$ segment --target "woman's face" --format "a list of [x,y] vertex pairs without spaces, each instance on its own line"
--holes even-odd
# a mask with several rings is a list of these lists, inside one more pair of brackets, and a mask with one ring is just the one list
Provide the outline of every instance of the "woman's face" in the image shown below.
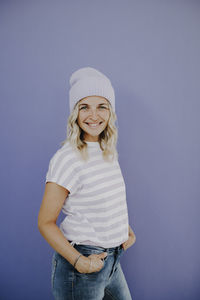
[[78,105],[79,107],[78,119],[77,120],[80,127],[84,132],[84,140],[87,141],[94,141],[92,142],[98,141],[98,138],[100,134],[106,127],[108,123],[110,112],[108,102],[104,97],[98,96],[89,96],[79,101]]

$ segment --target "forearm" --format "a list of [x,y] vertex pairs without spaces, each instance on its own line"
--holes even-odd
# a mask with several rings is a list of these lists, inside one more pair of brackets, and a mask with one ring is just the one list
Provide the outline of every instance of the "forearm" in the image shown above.
[[54,250],[58,252],[60,254],[73,265],[77,257],[80,253],[70,244],[61,231],[57,225],[53,222],[48,222],[50,223],[46,223],[39,226],[38,227],[41,234]]

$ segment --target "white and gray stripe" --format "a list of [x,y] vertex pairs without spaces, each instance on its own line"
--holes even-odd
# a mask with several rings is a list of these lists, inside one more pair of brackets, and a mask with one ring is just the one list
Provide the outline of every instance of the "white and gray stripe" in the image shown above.
[[46,175],[46,181],[54,182],[66,188],[70,192],[63,206],[62,210],[67,216],[59,226],[66,238],[80,244],[87,244],[99,246],[107,248],[114,247],[119,245],[128,239],[128,213],[127,209],[125,184],[118,161],[116,160],[112,163],[104,161],[102,156],[102,152],[97,141],[88,143],[89,159],[86,163],[77,155],[68,142],[54,154],[50,161],[48,171]]

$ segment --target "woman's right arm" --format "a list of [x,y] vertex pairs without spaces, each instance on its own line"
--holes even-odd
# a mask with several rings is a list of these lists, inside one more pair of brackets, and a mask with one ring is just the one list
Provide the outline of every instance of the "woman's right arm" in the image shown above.
[[[51,182],[47,182],[45,186],[45,190],[38,217],[38,228],[41,234],[50,245],[50,246],[67,260],[73,265],[77,258],[80,254],[68,241],[63,234],[57,225],[56,222],[63,205],[68,195],[69,191],[63,187],[55,183]],[[89,268],[90,261],[86,256],[81,256],[78,260],[76,264],[76,268],[79,272],[83,273],[87,273]],[[102,268],[102,261],[99,259],[104,257],[104,255],[99,255],[99,258],[95,259],[95,265],[91,271],[97,271]]]

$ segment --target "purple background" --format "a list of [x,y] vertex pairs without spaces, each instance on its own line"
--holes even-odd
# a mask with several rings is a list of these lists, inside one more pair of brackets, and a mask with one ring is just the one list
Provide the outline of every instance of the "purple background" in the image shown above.
[[[42,299],[53,299],[50,288],[51,257],[53,250],[40,234],[37,227],[37,218],[44,191],[46,174],[49,161],[66,135],[66,125],[69,114],[68,98],[69,86],[69,77],[73,71],[81,67],[90,66],[98,69],[109,77],[115,89],[119,132],[118,150],[120,163],[126,184],[130,224],[135,232],[137,239],[135,245],[128,249],[121,261],[133,298],[137,300],[186,300],[200,299],[199,277],[200,273],[199,211],[200,139],[199,130],[200,96],[200,1],[118,1],[114,0],[88,1],[47,1],[0,1],[1,74],[0,79],[1,113],[1,236],[1,278],[0,298],[5,300]],[[58,224],[64,218],[61,213]]]

